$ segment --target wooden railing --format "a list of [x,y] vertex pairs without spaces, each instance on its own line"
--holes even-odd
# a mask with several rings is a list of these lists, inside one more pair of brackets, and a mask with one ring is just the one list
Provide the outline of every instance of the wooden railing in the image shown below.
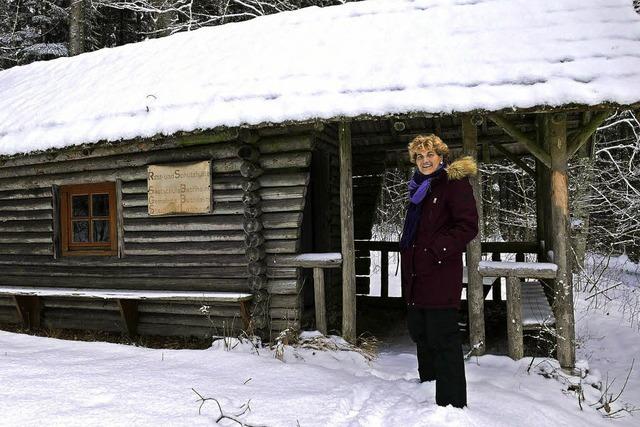
[[[382,252],[380,261],[381,273],[381,297],[385,298],[389,296],[388,285],[388,277],[389,267],[388,256],[390,252],[399,252],[399,242],[394,242],[359,240],[355,240],[355,250]],[[492,253],[492,261],[501,261],[504,254],[511,253],[515,253],[517,262],[521,262],[525,261],[525,254],[538,252],[538,244],[535,242],[482,242],[481,247],[482,253]],[[499,279],[493,284],[494,300],[499,300],[501,293],[501,284]]]
[[273,259],[272,264],[284,267],[313,268],[316,327],[322,334],[327,335],[326,307],[325,296],[324,273],[324,268],[340,268],[342,264],[342,255],[339,253],[307,253],[287,256],[282,256]]

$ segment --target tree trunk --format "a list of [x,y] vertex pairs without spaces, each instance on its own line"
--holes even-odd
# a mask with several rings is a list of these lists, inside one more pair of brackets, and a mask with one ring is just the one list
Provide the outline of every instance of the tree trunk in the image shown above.
[[85,52],[86,48],[85,32],[86,24],[86,12],[87,10],[85,0],[72,0],[70,7],[69,20],[69,55],[74,56]]

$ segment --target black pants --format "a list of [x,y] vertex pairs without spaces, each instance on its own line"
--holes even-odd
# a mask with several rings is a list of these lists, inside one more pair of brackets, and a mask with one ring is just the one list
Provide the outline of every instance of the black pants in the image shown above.
[[458,313],[456,309],[424,309],[409,307],[407,317],[410,336],[417,346],[418,367],[421,382],[436,380],[436,403],[441,406],[450,405],[461,408],[467,405],[464,362],[458,324]]

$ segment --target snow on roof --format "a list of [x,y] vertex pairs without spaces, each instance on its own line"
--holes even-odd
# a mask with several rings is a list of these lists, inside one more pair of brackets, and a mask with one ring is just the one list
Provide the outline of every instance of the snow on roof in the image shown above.
[[563,0],[549,1],[509,0],[372,0],[319,9],[314,7],[216,27],[211,27],[96,52],[18,67],[0,72],[0,154],[11,154],[97,141],[126,139],[225,126],[252,125],[369,114],[376,115],[417,112],[444,113],[575,103],[595,105],[606,101],[626,105],[640,101],[640,16],[633,11],[631,0]]

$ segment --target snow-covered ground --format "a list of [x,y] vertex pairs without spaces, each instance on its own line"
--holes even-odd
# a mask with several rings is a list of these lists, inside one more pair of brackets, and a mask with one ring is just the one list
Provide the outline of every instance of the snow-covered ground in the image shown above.
[[[611,421],[591,405],[602,393],[590,385],[615,380],[608,392],[615,397],[622,385],[633,360],[640,355],[640,332],[624,313],[622,302],[614,301],[594,307],[581,291],[576,297],[578,356],[590,370],[583,380],[585,400],[580,410],[576,393],[567,391],[569,383],[565,377],[547,378],[538,374],[543,371],[554,377],[557,372],[553,359],[535,359],[529,372],[530,358],[515,362],[504,356],[486,355],[466,362],[469,404],[467,409],[442,408],[434,405],[434,384],[418,384],[414,348],[406,336],[398,336],[383,343],[377,358],[369,363],[361,354],[350,351],[319,351],[307,348],[284,347],[284,362],[274,358],[274,350],[260,349],[258,355],[248,342],[228,352],[220,341],[208,350],[162,350],[96,342],[76,342],[4,332],[0,334],[0,425],[212,425],[220,414],[215,401],[206,401],[199,412],[200,403],[192,388],[206,398],[217,398],[226,414],[240,413],[248,401],[251,410],[238,418],[252,425],[287,426],[424,426],[428,425],[513,426],[637,425],[640,412]],[[625,405],[640,406],[640,359],[636,361],[624,393],[611,407],[615,411]],[[639,276],[630,270],[624,274],[627,290],[637,289]],[[221,425],[238,425],[224,419]],[[569,380],[579,385],[579,377],[573,377]],[[340,345],[340,340],[335,338],[330,342]]]

